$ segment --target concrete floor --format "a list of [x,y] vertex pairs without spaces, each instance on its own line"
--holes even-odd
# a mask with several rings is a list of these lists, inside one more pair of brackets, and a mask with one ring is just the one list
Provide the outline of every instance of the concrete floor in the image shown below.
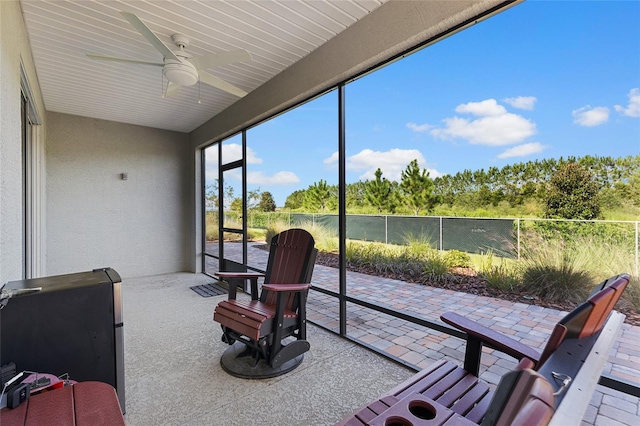
[[[236,379],[223,372],[218,362],[227,345],[220,342],[220,326],[212,321],[213,308],[224,296],[204,298],[189,290],[189,286],[213,282],[211,278],[198,274],[183,273],[127,280],[123,282],[125,318],[125,344],[127,419],[128,425],[251,425],[258,422],[264,425],[332,425],[347,414],[376,398],[413,374],[413,371],[315,326],[309,325],[309,338],[312,348],[299,368],[279,378],[256,381]],[[352,307],[349,319],[350,335],[413,365],[424,368],[435,360],[444,358],[462,362],[464,341],[445,335],[440,336],[417,326],[377,313]],[[444,307],[477,316],[491,326],[513,335],[524,333],[523,342],[535,347],[543,344],[552,326],[564,313],[544,308],[449,292]],[[443,297],[442,290],[421,286],[407,290],[402,288],[405,283],[351,273],[351,289],[364,299],[381,300],[435,319],[441,312],[433,310]],[[640,425],[640,399],[598,385],[583,419],[583,425]],[[607,371],[638,381],[637,349],[640,345],[640,328],[626,325],[607,365]],[[308,319],[331,328],[336,328],[337,303],[314,291],[308,305]],[[501,375],[513,368],[515,360],[487,350],[482,359],[485,370],[480,377],[488,383],[497,383]],[[327,287],[336,281],[335,272],[316,265],[314,284]],[[527,327],[524,331],[513,325],[514,321]],[[622,358],[627,352],[629,359]]]
[[211,278],[198,274],[180,273],[124,280],[123,287],[125,349],[126,421],[129,426],[164,425],[332,425],[346,415],[380,395],[413,374],[410,370],[354,344],[312,325],[308,329],[311,349],[297,369],[281,377],[263,380],[245,380],[230,376],[221,369],[219,360],[227,345],[221,342],[219,325],[211,320],[214,307],[224,296],[203,298],[188,287],[212,282]]

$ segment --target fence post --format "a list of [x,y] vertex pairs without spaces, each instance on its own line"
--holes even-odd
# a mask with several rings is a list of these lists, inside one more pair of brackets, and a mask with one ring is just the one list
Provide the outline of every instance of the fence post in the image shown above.
[[385,215],[385,244],[388,244],[388,215]]
[[520,242],[521,244],[520,237],[520,218],[517,218],[517,260],[520,261]]
[[440,246],[439,248],[442,252],[443,248],[443,218],[441,215],[439,218],[439,244]]
[[636,219],[636,277],[640,277],[640,272],[638,272],[638,222]]

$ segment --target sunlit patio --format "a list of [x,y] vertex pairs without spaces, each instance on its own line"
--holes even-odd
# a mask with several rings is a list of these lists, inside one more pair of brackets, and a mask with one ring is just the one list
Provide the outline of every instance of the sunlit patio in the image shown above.
[[[315,425],[330,425],[389,390],[415,372],[442,358],[461,363],[464,356],[464,340],[370,310],[350,305],[348,317],[348,336],[362,344],[360,346],[325,329],[337,330],[337,303],[329,297],[313,290],[308,301],[309,337],[312,348],[299,368],[281,377],[258,381],[242,380],[230,376],[221,369],[219,360],[227,345],[221,342],[219,325],[212,321],[213,308],[224,296],[204,298],[191,291],[190,286],[213,282],[209,277],[191,274],[170,274],[129,280],[124,284],[127,411],[127,423],[133,425],[162,424],[252,424],[258,419],[262,424]],[[350,279],[360,283],[356,292],[364,300],[398,306],[402,302],[403,310],[425,319],[437,320],[442,310],[456,310],[471,316],[534,347],[542,347],[553,325],[565,313],[550,309],[458,293],[349,272]],[[584,424],[637,424],[640,419],[638,398],[598,386],[583,420]],[[640,352],[640,329],[624,323],[623,332],[610,356],[606,371],[630,380],[639,377],[640,363],[632,354]],[[485,349],[481,378],[491,384],[497,384],[500,377],[515,366],[515,359]],[[333,270],[316,264],[313,282],[316,287],[332,287]]]
[[220,327],[212,321],[213,308],[224,296],[204,298],[191,291],[190,286],[212,282],[210,278],[201,275],[183,273],[156,276],[130,280],[123,284],[125,322],[126,420],[128,425],[331,425],[345,415],[411,375],[411,370],[388,360],[366,349],[315,326],[310,326],[308,332],[312,348],[298,368],[284,376],[262,380],[245,380],[232,377],[222,370],[219,360],[227,345],[220,341]]
[[[404,102],[378,95],[384,86],[369,91],[367,85],[386,64],[410,64],[402,59],[443,40],[456,41],[456,35],[520,5],[521,0],[419,1],[362,0],[346,2],[192,2],[119,0],[115,2],[0,0],[0,86],[2,113],[0,169],[2,177],[0,282],[62,274],[110,265],[123,276],[126,410],[127,425],[331,425],[439,359],[463,362],[464,339],[431,328],[443,312],[453,310],[540,349],[563,312],[522,303],[516,303],[348,272],[317,265],[307,307],[309,351],[300,367],[280,377],[254,381],[235,378],[222,371],[219,360],[225,349],[219,325],[212,320],[214,306],[227,296],[201,297],[189,287],[214,282],[206,273],[218,268],[217,254],[206,246],[211,183],[217,179],[221,189],[237,175],[242,177],[242,229],[220,226],[217,232],[247,236],[247,175],[257,176],[269,191],[277,187],[267,176],[296,177],[293,172],[267,174],[255,167],[266,153],[279,156],[278,161],[263,161],[284,170],[308,160],[338,159],[330,182],[346,193],[348,156],[359,151],[352,135],[360,127],[381,128],[353,120],[357,109],[377,110],[366,117],[386,116]],[[169,42],[169,60],[177,31],[189,34],[196,57],[243,48],[250,49],[254,59],[215,72],[249,92],[243,99],[208,84],[206,74],[176,98],[159,67],[135,70],[104,55],[159,60],[157,46]],[[640,399],[599,385],[582,420],[585,425],[640,425]],[[640,380],[640,327],[625,324],[605,367],[605,373],[637,384]],[[471,89],[484,88],[474,75],[453,81],[452,88],[472,84],[463,98],[438,103],[473,107],[504,96],[538,95],[522,85],[513,89],[471,94]],[[439,83],[435,67],[416,67],[421,84],[406,85],[419,102],[438,100],[437,90],[452,90]],[[493,386],[517,363],[514,359],[485,349],[480,378]],[[222,262],[239,259],[239,267],[264,268],[267,252],[250,247],[246,257],[239,246],[236,254],[224,247]],[[427,129],[427,120],[434,123],[449,114],[413,117],[413,113],[395,124],[401,131]],[[311,109],[313,126],[302,126],[299,134],[291,123],[306,123],[295,114]],[[484,74],[501,80],[498,70],[516,76],[512,69],[487,61],[493,70]],[[379,165],[396,146],[373,143],[365,148],[380,149]],[[446,53],[463,61],[454,68],[476,70],[473,58]],[[317,166],[304,168],[305,179],[324,179]],[[485,56],[494,45],[473,41],[468,44]],[[339,309],[339,285],[346,286],[349,300]],[[342,241],[346,226],[346,203],[340,202]],[[222,148],[236,148],[242,155],[226,159]],[[133,11],[141,20],[137,27],[127,19]],[[614,102],[637,89],[624,88]],[[102,54],[103,63],[90,58],[90,53]],[[506,39],[503,33],[496,33],[499,45]],[[405,146],[411,155],[418,144]],[[216,150],[216,160],[206,156]],[[445,155],[454,158],[453,147]]]

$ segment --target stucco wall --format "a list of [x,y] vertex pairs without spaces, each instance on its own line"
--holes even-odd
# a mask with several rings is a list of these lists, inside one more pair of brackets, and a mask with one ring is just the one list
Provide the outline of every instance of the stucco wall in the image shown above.
[[[21,130],[21,102],[20,63],[22,62],[34,97],[32,100],[36,108],[42,115],[44,108],[32,58],[28,39],[18,0],[1,0],[0,5],[0,283],[22,278],[24,259],[22,251],[23,214]],[[46,128],[46,120],[43,120],[42,129]],[[45,137],[45,132],[41,131],[42,136]]]
[[[125,278],[179,271],[192,270],[193,256],[191,231],[194,214],[193,183],[193,153],[188,147],[188,134],[180,133],[57,113],[48,113],[47,164],[47,275],[53,275],[110,266]],[[121,173],[128,173],[128,180],[121,180]]]

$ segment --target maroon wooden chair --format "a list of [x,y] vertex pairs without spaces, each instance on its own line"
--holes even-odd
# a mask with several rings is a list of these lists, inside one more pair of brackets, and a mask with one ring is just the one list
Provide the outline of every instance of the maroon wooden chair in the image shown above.
[[466,375],[462,379],[464,372],[452,362],[438,361],[429,368],[415,375],[393,389],[386,395],[371,403],[339,422],[335,426],[460,426],[491,425],[511,426],[516,425],[538,426],[547,425],[555,412],[554,403],[554,389],[547,379],[533,370],[525,363],[502,377],[494,394],[485,383]]
[[[251,272],[220,272],[213,274],[229,283],[229,297],[216,306],[213,319],[221,324],[223,332],[222,341],[231,345],[221,357],[221,366],[229,373],[237,377],[254,378],[266,378],[283,374],[297,367],[311,346],[306,339],[306,302],[317,251],[314,247],[314,240],[310,233],[301,229],[289,229],[271,238],[269,257],[265,273]],[[251,299],[236,299],[238,280],[249,280],[251,288]],[[263,278],[260,295],[258,296],[258,278]]]
[[536,369],[547,360],[550,355],[567,339],[589,337],[599,332],[628,284],[631,276],[625,274],[620,274],[604,281],[594,288],[591,297],[568,314],[556,324],[542,352],[511,338],[453,312],[446,312],[440,317],[443,321],[467,333],[464,368],[472,374],[477,375],[479,371],[482,346],[487,345],[519,360],[525,358],[532,360]]
[[[400,384],[383,397],[369,404],[340,422],[339,426],[388,425],[470,425],[474,424],[491,425],[547,425],[562,399],[562,393],[570,386],[571,380],[564,379],[577,376],[582,365],[590,355],[599,334],[629,281],[630,276],[623,274],[611,278],[598,285],[589,299],[568,314],[556,325],[542,353],[521,343],[454,313],[449,312],[440,316],[444,321],[466,332],[467,344],[463,368],[450,361],[439,361]],[[482,345],[486,344],[521,361],[516,370],[503,376],[494,393],[489,385],[478,378]],[[562,377],[556,375],[555,371],[563,372]]]

